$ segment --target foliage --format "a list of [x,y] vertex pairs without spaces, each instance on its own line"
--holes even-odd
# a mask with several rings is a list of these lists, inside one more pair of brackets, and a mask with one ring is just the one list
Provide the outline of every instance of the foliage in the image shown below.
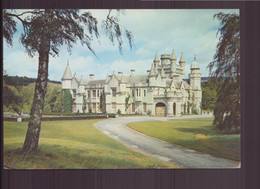
[[3,80],[3,102],[4,110],[11,111],[13,111],[20,115],[22,111],[23,101],[22,97],[20,94],[20,92],[21,88],[17,86],[17,83],[6,75],[4,75]]
[[240,133],[240,104],[239,95],[240,91],[239,87],[240,81],[240,24],[239,15],[233,13],[229,14],[225,14],[221,12],[214,16],[220,21],[220,27],[219,31],[220,35],[219,41],[216,52],[214,56],[214,61],[209,64],[210,71],[212,76],[220,78],[223,78],[223,82],[221,82],[219,88],[217,92],[217,96],[216,105],[214,109],[214,114],[215,118],[214,123],[218,130],[227,133]]
[[[33,100],[33,96],[35,85],[35,83],[30,83],[29,85],[25,86],[16,86],[17,82],[16,81],[18,80],[14,80],[16,82],[11,82],[9,79],[13,79],[14,78],[9,76],[8,80],[9,85],[5,85],[5,80],[7,77],[3,77],[4,85],[3,95],[4,99],[3,98],[4,111],[16,111],[12,108],[18,105],[19,105],[19,112],[28,113],[29,113],[32,105]],[[61,86],[57,84],[51,83],[49,81],[48,85],[45,100],[44,113],[57,112],[61,112]],[[15,95],[17,99],[18,100],[14,100],[13,96],[14,95]]]
[[217,96],[218,80],[217,80],[213,78],[209,79],[207,83],[206,83],[204,87],[202,87],[202,109],[205,110],[214,110],[216,103]]
[[240,133],[240,113],[239,92],[239,88],[236,80],[232,78],[227,78],[222,81],[221,86],[218,90],[218,96],[214,110],[214,114],[215,118],[214,120],[214,124],[219,131],[227,134]]
[[83,102],[82,109],[83,113],[85,113],[87,108],[87,103],[86,96],[84,93],[83,98]]
[[[29,78],[26,76],[20,77],[22,76],[12,76],[4,75],[3,78],[5,81],[7,85],[14,85],[14,82],[16,86],[26,86],[30,84],[31,83],[37,82],[36,81],[36,79],[34,78]],[[61,83],[60,81],[48,80],[49,84],[50,83],[62,84]]]
[[63,89],[62,92],[62,112],[67,113],[73,112],[72,111],[72,107],[73,101],[74,101],[70,92],[71,91],[67,89]]
[[[214,56],[214,61],[211,62],[208,67],[210,68],[211,75],[217,77],[239,77],[240,73],[240,22],[239,15],[235,14],[236,13],[226,14],[221,12],[213,16],[216,18],[221,21],[220,22],[220,27],[218,33],[219,34],[220,33],[219,43],[218,43],[216,52]],[[216,68],[216,70],[212,69]]]
[[[44,112],[56,112],[61,112],[62,110],[61,102],[61,98],[62,92],[61,87],[49,87],[49,85],[48,84],[45,100]],[[49,109],[48,111],[47,110],[46,105]]]
[[117,114],[121,115],[119,114],[121,114],[121,110],[119,109],[118,108]]
[[130,99],[130,95],[128,95],[125,99],[125,111],[127,114],[127,111],[130,105],[129,101]]

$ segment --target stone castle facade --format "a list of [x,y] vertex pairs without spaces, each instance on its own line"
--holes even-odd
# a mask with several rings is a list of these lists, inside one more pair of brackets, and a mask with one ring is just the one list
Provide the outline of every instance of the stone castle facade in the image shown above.
[[131,75],[124,75],[121,71],[116,74],[108,75],[104,80],[96,80],[91,73],[89,79],[77,78],[75,73],[73,76],[68,63],[62,78],[62,89],[66,89],[70,91],[74,101],[72,108],[73,112],[83,112],[83,98],[85,98],[86,106],[86,112],[93,112],[100,113],[104,112],[109,113],[134,114],[139,114],[159,116],[179,116],[183,113],[201,113],[201,101],[202,97],[201,84],[201,76],[199,64],[195,58],[190,68],[189,80],[188,82],[184,81],[185,70],[186,62],[182,53],[178,64],[174,51],[170,54],[162,54],[160,60],[156,52],[154,60],[146,75],[135,75],[135,70],[131,70]]

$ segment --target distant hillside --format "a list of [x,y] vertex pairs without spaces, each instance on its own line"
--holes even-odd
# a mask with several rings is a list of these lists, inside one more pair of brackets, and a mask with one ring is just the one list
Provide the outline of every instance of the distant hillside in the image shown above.
[[[29,78],[25,76],[24,77],[16,76],[3,76],[3,79],[7,85],[25,86],[29,85],[28,84],[36,82],[36,79],[34,78]],[[61,84],[61,82],[60,81],[48,80],[49,83]]]

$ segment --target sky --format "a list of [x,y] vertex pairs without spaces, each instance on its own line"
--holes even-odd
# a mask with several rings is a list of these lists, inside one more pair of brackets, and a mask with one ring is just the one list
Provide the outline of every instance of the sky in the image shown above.
[[[163,54],[170,54],[174,51],[178,61],[182,52],[186,61],[185,74],[186,79],[190,71],[190,66],[194,60],[194,55],[200,65],[202,77],[207,77],[209,74],[208,65],[213,59],[219,39],[217,32],[220,25],[219,21],[213,18],[214,14],[221,12],[228,13],[234,12],[239,13],[239,9],[201,9],[193,10],[183,9],[181,10],[171,9],[151,10],[140,9],[138,10],[127,10],[120,14],[120,25],[125,28],[131,31],[134,37],[134,45],[132,49],[130,48],[126,37],[123,37],[123,54],[120,54],[117,45],[113,46],[100,26],[99,28],[100,36],[99,40],[94,40],[91,45],[97,55],[95,56],[90,52],[86,46],[82,46],[79,42],[73,46],[71,53],[67,52],[66,46],[60,48],[59,56],[54,57],[50,56],[49,65],[49,79],[59,81],[60,82],[66,67],[68,61],[72,72],[76,73],[76,77],[88,78],[90,74],[94,74],[96,79],[105,79],[106,75],[119,72],[123,72],[124,75],[131,75],[131,69],[135,69],[135,75],[142,75],[147,74],[147,70],[151,68],[156,52],[158,53],[159,57]],[[8,75],[15,76],[15,75],[36,78],[38,69],[38,57],[37,53],[33,58],[29,57],[21,43],[19,41],[22,30],[21,24],[18,24],[18,31],[14,36],[14,43],[11,48],[4,40],[3,53],[3,67]],[[108,10],[90,10],[93,16],[97,17],[100,25],[108,13]]]

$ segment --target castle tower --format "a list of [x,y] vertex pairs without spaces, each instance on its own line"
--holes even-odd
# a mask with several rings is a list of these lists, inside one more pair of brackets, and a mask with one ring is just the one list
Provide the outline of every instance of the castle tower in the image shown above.
[[161,57],[161,66],[164,67],[169,64],[170,64],[170,55],[168,54],[162,54]]
[[154,86],[155,84],[155,80],[156,74],[155,69],[153,64],[152,63],[151,69],[148,76],[149,78],[149,86]]
[[154,61],[154,65],[155,69],[157,69],[160,63],[160,62],[157,52],[156,53],[153,63]]
[[175,55],[174,50],[173,50],[170,60],[171,64],[170,69],[171,67],[170,77],[173,77],[174,73],[175,75],[176,69],[176,63],[177,59]]
[[191,73],[189,75],[190,84],[192,91],[193,94],[192,99],[195,106],[196,113],[201,113],[201,106],[200,108],[202,95],[201,84],[201,76],[199,64],[196,60],[196,57],[194,57],[194,61],[191,65]]
[[65,71],[61,80],[62,80],[62,89],[71,89],[72,85],[72,75],[69,65],[69,61],[65,70]]
[[181,75],[181,79],[184,79],[185,71],[185,67],[186,61],[185,61],[183,53],[182,52],[179,62],[179,64],[182,69]]

